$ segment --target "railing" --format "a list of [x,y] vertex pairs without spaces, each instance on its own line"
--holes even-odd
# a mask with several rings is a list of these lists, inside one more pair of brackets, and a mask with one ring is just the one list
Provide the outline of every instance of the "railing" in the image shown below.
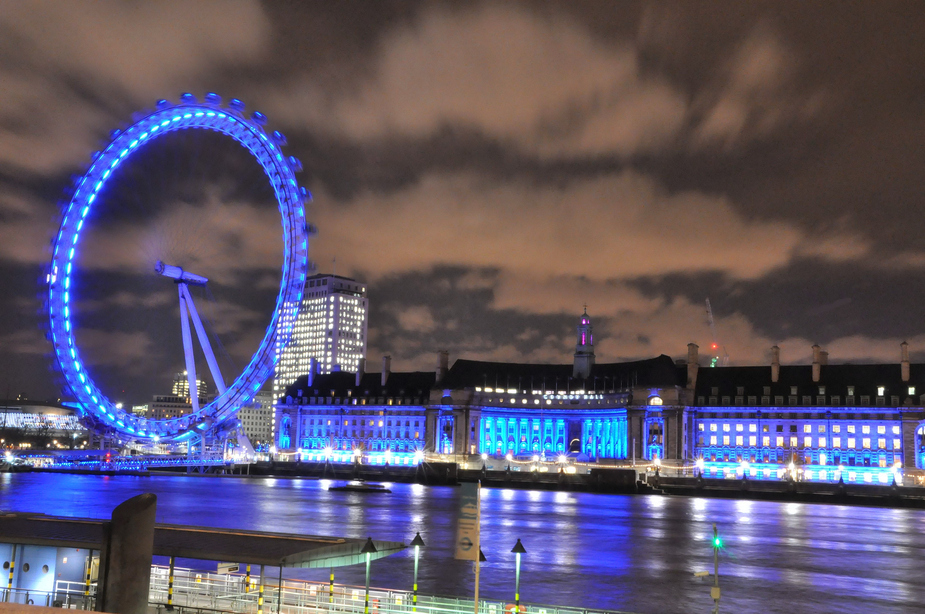
[[[277,579],[265,580],[262,611],[258,605],[259,594],[259,576],[251,573],[249,584],[243,574],[219,574],[183,569],[174,570],[172,607],[184,613],[230,612],[244,614],[319,614],[329,612],[343,614],[363,614],[365,609],[365,587],[335,584],[332,592],[329,584],[324,582],[283,579],[281,591]],[[474,600],[419,594],[416,609],[412,603],[412,592],[371,588],[369,595],[369,614],[471,614],[474,610]],[[152,569],[149,603],[160,609],[168,606],[168,568],[155,565]],[[521,603],[520,611],[529,614],[605,614],[605,611]],[[504,614],[513,610],[513,604],[499,601],[480,600],[479,612],[485,614]]]

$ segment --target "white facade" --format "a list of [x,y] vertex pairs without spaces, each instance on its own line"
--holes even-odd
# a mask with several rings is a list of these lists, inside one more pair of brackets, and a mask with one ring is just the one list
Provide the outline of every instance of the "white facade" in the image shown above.
[[318,373],[328,373],[335,370],[356,372],[367,351],[368,302],[365,284],[352,279],[333,275],[315,275],[306,280],[303,298],[297,321],[292,322],[291,309],[280,314],[280,326],[293,325],[290,342],[284,347],[277,345],[277,364],[273,392],[276,397],[284,393],[287,387],[299,377],[309,372],[313,357],[318,363]]
[[272,392],[259,392],[250,404],[241,407],[238,412],[238,416],[245,434],[253,445],[272,442],[275,423],[275,415],[273,406],[274,396]]

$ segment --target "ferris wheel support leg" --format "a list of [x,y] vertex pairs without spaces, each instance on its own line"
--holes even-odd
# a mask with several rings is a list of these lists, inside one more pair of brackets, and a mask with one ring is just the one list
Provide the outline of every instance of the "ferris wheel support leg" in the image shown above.
[[226,389],[225,383],[209,341],[191,295],[186,284],[180,284],[181,288],[181,292],[185,294],[189,311],[202,349],[213,377],[218,394],[224,393]]
[[189,318],[187,306],[187,301],[188,291],[185,283],[177,283],[178,287],[180,306],[180,314],[182,334],[186,368],[189,385],[189,392],[192,408],[192,413],[197,413],[200,409],[199,405],[197,381],[191,334],[189,324]]

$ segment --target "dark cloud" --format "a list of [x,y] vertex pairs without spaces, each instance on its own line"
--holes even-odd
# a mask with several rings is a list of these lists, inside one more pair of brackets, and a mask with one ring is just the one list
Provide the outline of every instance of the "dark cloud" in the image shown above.
[[[368,282],[371,303],[370,360],[391,352],[397,368],[431,368],[438,348],[471,358],[568,362],[575,320],[586,302],[594,319],[600,361],[683,353],[687,342],[710,343],[703,299],[712,298],[717,331],[735,363],[764,362],[769,345],[781,344],[785,360],[804,360],[813,341],[825,344],[834,360],[894,360],[901,339],[925,348],[916,280],[925,268],[925,229],[920,219],[925,54],[920,49],[925,16],[915,3],[748,2],[570,3],[342,2],[333,4],[273,2],[43,3],[0,1],[0,282],[5,290],[0,328],[0,390],[55,397],[41,333],[41,281],[60,196],[112,129],[126,124],[134,112],[187,91],[240,97],[286,133],[316,198],[308,216],[322,228],[310,251],[323,270],[356,275]],[[104,387],[137,399],[162,389],[182,366],[175,301],[151,271],[152,259],[163,255],[211,277],[215,302],[201,299],[218,332],[227,370],[239,369],[259,341],[275,295],[281,258],[279,222],[259,168],[219,137],[178,135],[139,152],[112,185],[81,247],[80,340]]]

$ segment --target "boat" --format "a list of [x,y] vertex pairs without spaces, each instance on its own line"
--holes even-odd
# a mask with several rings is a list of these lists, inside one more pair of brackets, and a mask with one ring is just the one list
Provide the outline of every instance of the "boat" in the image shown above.
[[361,480],[353,480],[344,484],[342,484],[328,487],[327,491],[344,492],[366,492],[391,493],[391,490],[381,483],[369,482]]

